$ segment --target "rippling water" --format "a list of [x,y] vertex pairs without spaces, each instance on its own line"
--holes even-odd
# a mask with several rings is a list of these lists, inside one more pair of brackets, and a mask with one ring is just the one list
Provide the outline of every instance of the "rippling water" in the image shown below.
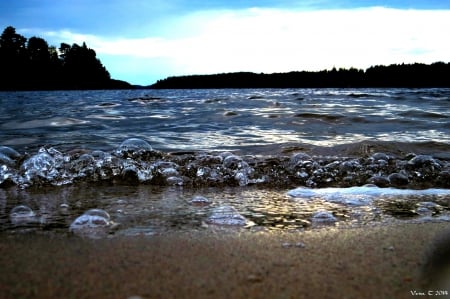
[[[224,90],[165,90],[10,92],[0,93],[0,145],[7,146],[0,149],[0,231],[79,232],[78,228],[89,234],[149,235],[175,229],[205,229],[217,225],[239,226],[251,229],[302,229],[326,225],[340,226],[399,221],[449,221],[450,202],[450,89],[260,89]],[[127,138],[134,138],[131,144],[143,145],[145,151],[139,153],[119,147]],[[350,189],[367,183],[379,186],[360,189]],[[411,191],[401,192],[418,188],[430,190],[423,193]],[[327,187],[339,187],[338,192]]]
[[158,149],[194,150],[205,149],[235,149],[252,148],[263,145],[282,144],[292,142],[319,145],[331,145],[368,140],[401,141],[411,142],[428,141],[450,142],[450,89],[444,89],[269,89],[254,89],[236,90],[221,89],[217,90],[144,90],[122,91],[68,91],[0,93],[0,144],[9,145],[19,150],[39,147],[48,144],[62,148],[83,148],[107,150],[114,148],[128,137],[141,137]]

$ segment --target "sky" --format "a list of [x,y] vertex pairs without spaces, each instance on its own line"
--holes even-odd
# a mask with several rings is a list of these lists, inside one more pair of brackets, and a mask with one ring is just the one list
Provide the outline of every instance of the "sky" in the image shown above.
[[35,36],[44,38],[51,45],[59,47],[60,43],[79,44],[86,42],[87,46],[95,50],[98,57],[114,79],[124,80],[133,84],[148,85],[169,76],[222,73],[244,71],[266,73],[297,71],[314,71],[326,69],[355,67],[361,69],[376,65],[386,65],[396,63],[430,63],[438,61],[450,62],[450,40],[448,34],[450,27],[450,0],[389,0],[383,1],[361,0],[307,0],[303,1],[285,0],[240,1],[236,0],[107,0],[7,0],[0,3],[0,30],[12,25],[17,32],[28,38]]

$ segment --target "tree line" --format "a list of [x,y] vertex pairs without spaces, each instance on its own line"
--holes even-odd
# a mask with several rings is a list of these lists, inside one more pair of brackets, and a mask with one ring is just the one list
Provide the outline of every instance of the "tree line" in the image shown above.
[[96,56],[96,52],[92,49],[88,48],[85,41],[81,46],[75,43],[71,45],[62,42],[57,50],[55,46],[49,46],[47,42],[42,38],[34,36],[28,39],[17,33],[14,27],[8,26],[3,32],[0,38],[0,62],[2,75],[0,81],[0,90],[45,90],[68,89],[105,89],[130,88],[131,85],[123,81],[111,79],[109,72],[107,70]]
[[413,88],[436,87],[450,87],[450,63],[437,62],[429,65],[420,63],[408,64],[394,64],[387,66],[380,65],[371,67],[366,70],[362,70],[353,68],[347,69],[342,68],[315,72],[302,71],[296,72],[267,74],[246,72],[228,73],[209,75],[196,75],[169,77],[165,79],[156,81],[150,88],[161,89],[206,88],[329,88],[342,88],[351,87],[355,88],[370,87],[388,88],[399,87]]

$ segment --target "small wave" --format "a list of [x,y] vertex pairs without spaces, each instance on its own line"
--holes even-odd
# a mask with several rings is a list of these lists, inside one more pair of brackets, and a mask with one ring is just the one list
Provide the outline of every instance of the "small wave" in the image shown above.
[[92,107],[99,108],[111,108],[121,106],[121,104],[119,103],[103,102],[104,103],[100,103]]
[[250,95],[247,99],[251,100],[260,99],[264,99],[265,97],[261,95],[252,95],[251,97]]
[[126,119],[126,117],[121,115],[107,114],[99,114],[97,115],[90,115],[86,117],[91,118],[105,120],[121,120]]
[[424,111],[418,110],[409,110],[401,112],[400,111],[399,115],[405,117],[424,118],[449,118],[449,116],[441,113]]
[[156,97],[147,95],[148,96],[145,96],[133,98],[128,99],[128,101],[133,102],[143,103],[154,102],[160,101],[164,100],[164,99],[160,97]]
[[349,97],[354,98],[362,98],[369,97],[378,96],[376,95],[365,93],[351,93],[346,95]]
[[293,116],[295,117],[309,119],[315,119],[327,121],[337,121],[346,117],[344,115],[332,114],[326,114],[312,113],[308,113],[304,112],[306,113],[298,113]]
[[[377,148],[368,146],[364,147],[355,145],[353,149],[349,148],[344,152],[338,147],[328,149],[328,155],[313,156],[295,151],[290,158],[281,154],[277,155],[240,156],[229,152],[209,153],[201,152],[169,154],[155,150],[146,141],[136,138],[126,139],[116,150],[111,152],[82,150],[63,153],[52,147],[43,147],[35,155],[12,155],[15,151],[7,147],[0,148],[4,163],[0,168],[0,186],[7,187],[14,185],[25,188],[33,186],[74,184],[80,182],[98,183],[104,181],[120,184],[180,185],[188,187],[227,186],[242,186],[251,185],[274,186],[339,187],[356,186],[372,183],[382,186],[419,188],[430,187],[450,187],[450,162],[426,155],[414,155],[398,156],[378,152],[371,154],[371,149]],[[358,153],[358,158],[351,158],[345,155],[337,157],[338,153]]]
[[30,129],[43,127],[62,126],[68,126],[83,125],[89,123],[89,121],[73,118],[57,117],[52,118],[39,119],[24,121],[23,122],[13,121],[3,124],[2,127],[6,129]]

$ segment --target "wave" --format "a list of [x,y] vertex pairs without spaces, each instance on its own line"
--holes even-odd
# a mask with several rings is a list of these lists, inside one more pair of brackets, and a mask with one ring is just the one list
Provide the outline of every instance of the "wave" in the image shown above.
[[313,113],[309,113],[306,112],[302,113],[298,113],[293,116],[296,117],[306,119],[315,119],[327,121],[331,122],[340,120],[341,119],[345,118],[345,116],[344,115],[334,114],[327,114]]
[[401,112],[398,114],[399,116],[417,118],[423,119],[430,118],[449,118],[449,116],[441,113],[435,112],[431,112],[418,110],[412,109],[414,110],[409,110]]
[[[432,143],[421,144],[379,143],[364,143],[330,147],[310,147],[309,154],[296,147],[286,148],[277,154],[274,150],[266,149],[272,154],[244,155],[228,152],[163,152],[155,150],[146,141],[136,138],[131,138],[126,140],[114,150],[110,152],[81,149],[63,153],[52,147],[44,147],[34,154],[21,154],[9,147],[0,147],[0,186],[4,188],[15,186],[23,188],[46,185],[64,185],[85,182],[93,183],[110,182],[116,184],[126,184],[175,185],[189,187],[205,187],[258,185],[272,187],[286,186],[329,187],[339,187],[358,186],[370,183],[383,187],[397,187],[417,189],[435,187],[450,187],[450,165],[447,154],[449,145]],[[427,150],[436,154],[414,154],[404,149],[418,149],[423,153]]]

